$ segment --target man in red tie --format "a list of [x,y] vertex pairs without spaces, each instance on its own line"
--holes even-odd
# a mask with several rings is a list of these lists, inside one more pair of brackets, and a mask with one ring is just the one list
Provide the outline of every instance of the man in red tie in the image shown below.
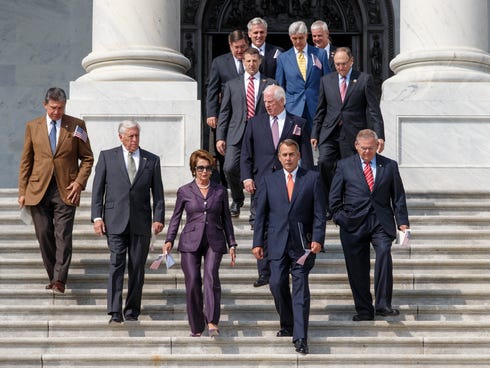
[[[270,265],[270,288],[280,320],[280,329],[277,333],[278,337],[292,336],[296,352],[308,354],[307,336],[310,306],[310,295],[308,279],[309,273],[314,265],[316,256],[322,249],[325,236],[324,197],[318,172],[306,170],[298,166],[301,155],[299,146],[295,140],[287,139],[279,143],[278,157],[284,169],[265,175],[258,186],[256,212],[253,241],[253,254],[258,259],[263,258],[263,245],[267,240]],[[289,285],[290,273],[292,277],[292,294]]]
[[[340,47],[335,50],[334,61],[336,73],[331,73],[321,79],[319,93],[318,104],[313,123],[312,137],[311,142],[314,148],[319,148],[318,164],[327,197],[330,187],[331,181],[335,171],[335,165],[338,160],[352,155],[356,153],[356,149],[354,145],[356,134],[362,129],[370,128],[378,134],[378,152],[382,153],[384,146],[384,127],[383,120],[379,106],[379,101],[376,89],[372,78],[369,74],[353,70],[354,59],[349,48]],[[328,220],[331,213],[327,213]]]
[[223,168],[226,179],[231,192],[232,202],[230,209],[232,217],[238,217],[244,201],[244,195],[240,177],[240,157],[242,141],[247,121],[249,119],[257,114],[264,113],[265,109],[262,97],[262,93],[267,86],[277,83],[272,78],[263,78],[259,70],[262,59],[257,49],[249,48],[244,52],[243,63],[246,72],[237,78],[230,80],[225,84],[216,131],[216,147],[219,153],[225,157]]
[[[396,162],[376,153],[379,148],[378,134],[368,128],[359,132],[355,141],[357,154],[339,161],[332,183],[329,200],[334,222],[340,226],[340,237],[345,258],[348,275],[357,314],[353,316],[353,321],[373,320],[375,314],[379,316],[398,316],[399,310],[392,307],[393,276],[392,271],[391,244],[396,237],[397,228],[404,233],[409,227],[409,222],[404,189]],[[374,309],[370,290],[370,244],[373,245],[376,255],[374,278],[375,302]]]

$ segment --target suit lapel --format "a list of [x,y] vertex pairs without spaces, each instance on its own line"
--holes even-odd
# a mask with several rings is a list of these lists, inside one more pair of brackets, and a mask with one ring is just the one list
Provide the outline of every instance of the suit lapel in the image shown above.
[[267,85],[267,78],[262,78],[262,76],[261,74],[261,79],[259,79],[259,91],[258,89],[257,99],[255,107],[255,113],[256,113],[261,110],[257,107],[261,106],[259,105],[264,103],[262,101],[262,94]]
[[[359,72],[355,70],[353,70],[350,77],[349,84],[347,88],[346,95],[344,100],[344,104],[345,104],[349,97],[357,86],[357,81],[359,76]],[[339,94],[340,96],[340,91]]]
[[70,132],[70,123],[66,121],[64,117],[62,117],[62,120],[60,126],[60,130],[57,144],[56,149],[56,154],[58,150],[64,140],[69,136]]
[[288,114],[286,114],[286,116],[283,129],[279,141],[280,142],[286,138],[292,135],[292,131],[294,126],[294,122],[292,118],[293,117]]
[[367,183],[366,179],[364,175],[362,164],[360,156],[357,154],[352,156],[352,159],[353,171],[360,181],[360,182],[364,184],[365,188],[369,191],[369,187]]
[[[294,187],[290,204],[290,209],[292,208],[295,202],[303,188],[304,176],[305,172],[302,168],[298,168],[295,181],[294,183]],[[287,194],[287,189],[286,192]]]
[[115,156],[114,159],[117,164],[118,165],[121,172],[122,177],[126,178],[127,182],[131,185],[124,157],[123,158],[124,152],[121,145],[113,151]]
[[383,161],[381,157],[377,154],[376,155],[376,174],[373,188],[373,192],[376,190],[379,184],[382,180],[385,172],[385,169]]

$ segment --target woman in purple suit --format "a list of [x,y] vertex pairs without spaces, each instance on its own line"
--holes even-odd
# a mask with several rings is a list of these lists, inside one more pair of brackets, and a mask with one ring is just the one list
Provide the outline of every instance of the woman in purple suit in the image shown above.
[[[197,150],[190,155],[190,168],[194,180],[178,189],[175,207],[169,226],[163,250],[169,254],[175,240],[183,212],[186,212],[186,223],[180,235],[178,249],[181,254],[181,266],[185,276],[187,313],[192,337],[200,337],[207,322],[209,336],[215,336],[219,335],[218,325],[220,316],[221,286],[219,278],[219,268],[223,254],[227,253],[227,243],[230,250],[231,263],[234,267],[236,252],[236,244],[229,206],[227,190],[221,185],[210,181],[213,165],[213,156],[205,150]],[[201,277],[201,262],[204,257],[204,264],[203,281]]]

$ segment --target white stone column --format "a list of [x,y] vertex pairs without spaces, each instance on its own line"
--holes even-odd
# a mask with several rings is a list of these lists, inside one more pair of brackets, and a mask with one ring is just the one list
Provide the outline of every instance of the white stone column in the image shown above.
[[162,173],[165,189],[172,190],[191,179],[188,163],[189,154],[200,146],[200,104],[197,98],[197,83],[191,78],[184,74],[191,63],[179,52],[180,46],[180,0],[93,0],[93,51],[83,59],[82,65],[88,72],[70,84],[70,98],[67,105],[67,113],[84,118],[96,160],[101,150],[120,145],[117,134],[117,126],[122,120],[133,119],[139,122],[142,128],[140,138],[141,147],[159,155],[162,163]]
[[400,53],[389,65],[396,74],[383,84],[381,107],[385,122],[386,140],[385,154],[397,160],[408,191],[478,192],[489,191],[490,173],[490,122],[490,56],[487,51],[489,34],[488,23],[488,0],[400,0]]

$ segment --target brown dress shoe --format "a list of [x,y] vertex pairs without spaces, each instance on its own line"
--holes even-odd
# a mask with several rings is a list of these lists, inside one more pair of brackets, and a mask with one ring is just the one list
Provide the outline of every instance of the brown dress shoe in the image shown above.
[[64,294],[65,290],[65,284],[60,281],[56,281],[53,285],[53,287],[52,289],[54,293],[59,294]]
[[50,283],[46,285],[45,288],[47,290],[51,290],[53,289],[53,285],[55,284],[52,283]]

